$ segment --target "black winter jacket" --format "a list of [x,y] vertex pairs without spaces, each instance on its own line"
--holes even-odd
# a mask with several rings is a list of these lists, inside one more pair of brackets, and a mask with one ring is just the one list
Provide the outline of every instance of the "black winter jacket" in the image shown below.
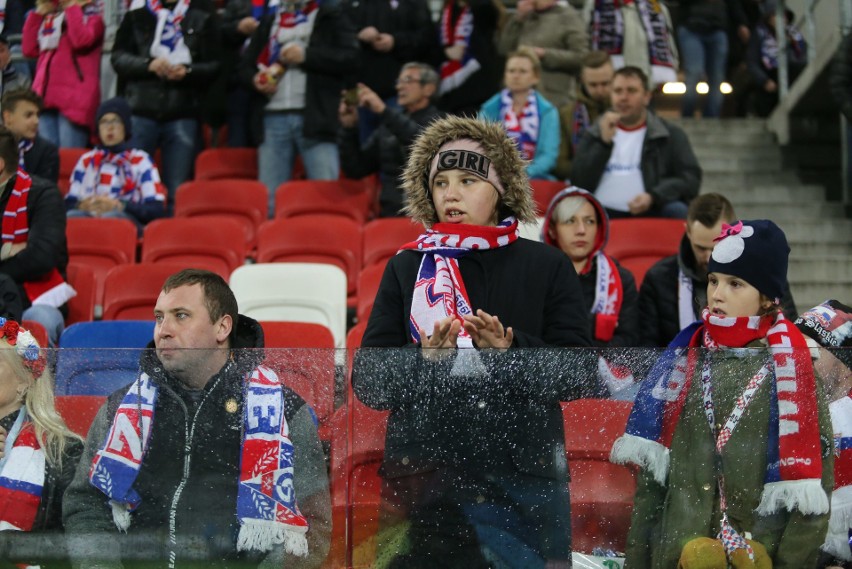
[[[337,116],[341,92],[347,83],[346,77],[357,70],[358,50],[356,35],[353,27],[340,6],[323,3],[319,9],[305,54],[305,61],[299,66],[307,73],[303,130],[304,137],[328,142],[336,140],[339,123]],[[252,92],[251,121],[251,138],[253,143],[260,144],[263,140],[263,115],[268,99],[254,88],[253,79],[257,71],[257,59],[268,42],[274,15],[266,15],[253,35],[241,61],[239,72],[241,81]]]
[[198,118],[200,111],[201,99],[219,70],[220,48],[219,30],[215,13],[211,5],[204,0],[193,0],[181,23],[184,41],[193,58],[186,76],[182,81],[169,81],[158,77],[147,69],[151,61],[150,48],[154,38],[157,21],[155,16],[145,7],[130,11],[124,17],[116,34],[111,60],[113,66],[119,78],[119,93],[128,101],[134,114],[159,121],[167,121],[185,118]]
[[424,127],[442,114],[431,105],[409,115],[399,109],[387,107],[381,117],[380,125],[367,140],[363,146],[360,145],[358,128],[340,129],[338,140],[341,168],[348,178],[362,178],[378,171],[380,175],[381,185],[380,203],[382,216],[398,216],[403,204],[403,193],[399,180],[407,160],[409,146]]
[[680,0],[680,23],[696,33],[707,33],[719,30],[729,32],[731,28],[747,24],[746,16],[742,5],[741,0]]
[[24,155],[24,170],[32,176],[37,176],[55,184],[58,182],[59,172],[59,153],[56,145],[40,136],[36,136],[33,142],[33,146]]
[[[68,254],[66,240],[66,215],[62,197],[57,187],[52,183],[40,178],[33,177],[27,201],[27,208],[29,231],[26,248],[17,254],[0,262],[0,272],[8,275],[17,283],[25,309],[31,305],[23,287],[24,282],[42,277],[55,268],[64,275],[68,260]],[[13,176],[8,182],[0,200],[0,211],[4,212],[17,176]]]

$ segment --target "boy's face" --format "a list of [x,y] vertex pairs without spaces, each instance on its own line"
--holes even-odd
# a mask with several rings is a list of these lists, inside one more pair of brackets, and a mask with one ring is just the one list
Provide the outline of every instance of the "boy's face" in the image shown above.
[[2,113],[4,125],[14,134],[18,137],[30,140],[34,140],[38,134],[39,118],[39,110],[37,105],[29,101],[19,100],[13,109],[3,109]]
[[98,122],[98,126],[99,138],[104,146],[112,146],[119,144],[125,140],[125,129],[124,124],[119,115],[115,113],[105,113]]

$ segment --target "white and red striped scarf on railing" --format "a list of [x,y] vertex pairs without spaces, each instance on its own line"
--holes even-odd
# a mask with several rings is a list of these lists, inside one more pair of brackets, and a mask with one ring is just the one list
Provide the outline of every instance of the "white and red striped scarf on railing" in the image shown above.
[[442,49],[456,45],[465,45],[465,50],[460,60],[445,60],[440,67],[440,81],[439,94],[443,94],[459,87],[469,78],[481,68],[481,64],[472,56],[470,42],[475,23],[473,14],[469,6],[465,5],[457,15],[453,22],[453,12],[454,2],[448,0],[443,8],[439,26]]
[[[514,217],[508,217],[497,226],[481,226],[462,224],[436,223],[416,240],[403,246],[400,251],[411,250],[423,254],[415,284],[410,316],[410,330],[413,343],[421,341],[419,330],[431,332],[435,323],[451,315],[461,321],[465,315],[474,314],[459,268],[459,259],[471,251],[493,249],[506,246],[516,241],[519,237],[518,222]],[[473,347],[471,336],[462,328],[457,344],[460,348]]]
[[[807,343],[799,330],[780,313],[776,317],[758,316],[734,318],[714,316],[705,308],[702,315],[703,322],[681,332],[659,359],[642,383],[624,435],[617,440],[611,452],[611,462],[632,463],[647,469],[660,484],[665,484],[669,467],[669,450],[701,353],[697,348],[715,349],[744,347],[755,340],[765,338],[772,358],[766,365],[774,374],[774,382],[769,383],[772,391],[767,450],[767,466],[761,500],[756,512],[764,516],[784,510],[797,510],[805,514],[823,514],[829,512],[829,501],[821,485],[822,463],[815,376]],[[682,348],[691,348],[684,357]]]

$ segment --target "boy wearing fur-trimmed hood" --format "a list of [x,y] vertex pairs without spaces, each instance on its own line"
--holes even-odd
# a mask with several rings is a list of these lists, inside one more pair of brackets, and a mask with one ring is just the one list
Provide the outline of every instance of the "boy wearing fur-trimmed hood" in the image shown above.
[[752,220],[723,226],[708,264],[708,306],[703,310],[702,319],[681,331],[643,381],[624,434],[612,448],[611,461],[641,466],[626,554],[631,568],[700,567],[704,568],[753,567],[813,568],[826,532],[832,483],[831,423],[825,399],[817,388],[817,379],[805,338],[778,308],[786,284],[789,249],[784,233],[770,220]]
[[[379,556],[406,567],[448,562],[454,567],[537,567],[549,562],[570,563],[570,507],[560,400],[601,395],[601,390],[585,379],[594,375],[595,357],[585,358],[586,350],[551,350],[547,347],[590,347],[587,312],[577,278],[568,258],[554,248],[518,237],[518,222],[533,220],[535,208],[523,163],[516,148],[499,124],[448,116],[431,124],[413,144],[403,178],[408,214],[426,227],[423,236],[403,247],[386,268],[362,343],[363,348],[401,348],[405,350],[359,350],[352,384],[359,399],[373,408],[390,410],[382,469],[384,505],[381,526],[386,535],[397,527],[403,539],[379,539]],[[520,346],[540,350],[509,350]]]

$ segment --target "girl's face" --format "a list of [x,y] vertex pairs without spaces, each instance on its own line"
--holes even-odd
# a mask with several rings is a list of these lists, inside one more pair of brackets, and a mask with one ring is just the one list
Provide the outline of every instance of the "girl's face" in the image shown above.
[[21,407],[22,403],[20,395],[25,386],[24,382],[20,379],[6,358],[4,354],[0,354],[0,417],[4,417],[10,413]]
[[520,93],[525,92],[537,85],[539,78],[534,69],[532,61],[525,57],[512,57],[507,61],[504,76],[504,81],[507,89],[511,92],[516,92]]
[[762,307],[761,296],[759,291],[740,277],[719,273],[709,273],[708,278],[708,284],[707,293],[709,309],[712,315],[731,317],[742,317],[759,315]]
[[582,261],[588,257],[595,244],[598,230],[597,216],[594,206],[587,201],[564,223],[557,223],[555,228],[558,245],[574,262]]
[[487,226],[497,226],[497,206],[499,194],[492,184],[464,170],[454,169],[439,172],[435,177],[432,186],[432,197],[439,221],[443,223],[458,223]]

